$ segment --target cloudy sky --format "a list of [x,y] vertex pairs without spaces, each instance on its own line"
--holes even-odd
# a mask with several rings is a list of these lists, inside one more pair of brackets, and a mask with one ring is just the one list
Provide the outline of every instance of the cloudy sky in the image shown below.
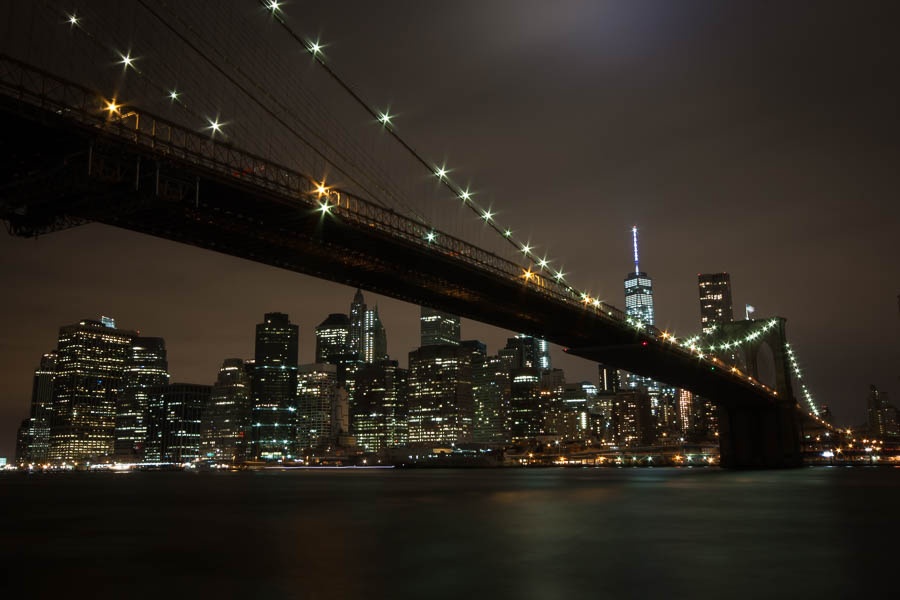
[[[736,317],[751,303],[758,317],[781,315],[817,402],[829,405],[841,426],[862,423],[868,385],[875,384],[900,401],[900,295],[898,171],[898,45],[886,3],[805,2],[489,1],[284,2],[284,16],[293,30],[323,42],[328,62],[369,101],[397,113],[397,130],[423,155],[452,166],[459,181],[471,181],[510,227],[541,244],[583,289],[598,290],[612,304],[624,306],[623,277],[631,270],[630,229],[637,224],[641,233],[641,267],[653,277],[657,325],[683,334],[698,331],[697,273],[731,272]],[[211,252],[92,224],[30,240],[0,234],[0,382],[0,456],[13,456],[15,429],[28,412],[32,373],[43,353],[54,348],[59,326],[102,315],[115,316],[120,326],[167,339],[172,380],[211,384],[222,358],[252,356],[254,326],[266,311],[286,311],[301,328],[301,362],[313,361],[314,327],[331,312],[347,311],[354,289]],[[222,41],[227,54],[298,50],[253,1],[196,4],[193,9],[240,26],[243,39]],[[43,42],[62,21],[43,10],[33,18],[7,6],[5,50],[26,59],[45,59],[55,51]],[[418,338],[417,307],[367,293],[368,303],[378,304],[389,338],[389,353],[403,364]],[[493,353],[511,333],[464,320],[463,337],[483,339]],[[555,352],[554,359],[571,380],[596,380],[596,366]],[[115,14],[150,48],[149,18],[137,9]],[[195,59],[185,50],[179,85],[188,91]],[[364,114],[347,128],[367,126]],[[81,59],[69,52],[65,65]]]

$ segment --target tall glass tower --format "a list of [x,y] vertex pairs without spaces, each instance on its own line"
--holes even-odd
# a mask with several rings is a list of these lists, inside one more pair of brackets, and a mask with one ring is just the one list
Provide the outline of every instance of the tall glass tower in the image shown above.
[[252,421],[254,456],[263,460],[275,460],[287,458],[293,455],[296,438],[296,412],[299,327],[291,323],[286,313],[266,313],[263,322],[256,326],[255,358],[252,385],[253,406]]
[[632,230],[633,240],[634,266],[634,272],[628,274],[624,282],[625,290],[625,311],[627,315],[638,320],[647,325],[653,325],[655,321],[652,285],[652,280],[646,272],[642,272],[639,267],[638,241],[637,236],[638,229],[635,225]]
[[422,306],[420,316],[420,347],[436,345],[451,345],[456,346],[460,345],[461,329],[459,317],[428,307]]

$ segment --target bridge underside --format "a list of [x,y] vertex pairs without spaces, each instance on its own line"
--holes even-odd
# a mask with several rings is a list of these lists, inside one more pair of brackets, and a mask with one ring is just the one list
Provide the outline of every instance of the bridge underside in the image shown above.
[[[564,347],[571,354],[604,363],[683,388],[713,400],[732,418],[723,419],[723,426],[739,448],[728,450],[723,442],[723,465],[735,467],[795,467],[801,453],[783,443],[797,427],[785,421],[794,401],[777,402],[764,391],[712,372],[691,357],[574,305],[566,305],[529,288],[526,282],[500,277],[380,229],[325,215],[299,202],[243,181],[237,173],[230,177],[212,169],[171,159],[98,130],[4,96],[0,102],[0,125],[4,133],[0,142],[0,219],[6,220],[14,235],[33,236],[87,222],[98,222],[200,247],[361,288],[413,303],[424,305],[507,329],[537,336]],[[773,427],[783,428],[770,437],[778,441],[776,449],[757,447],[744,439]]]

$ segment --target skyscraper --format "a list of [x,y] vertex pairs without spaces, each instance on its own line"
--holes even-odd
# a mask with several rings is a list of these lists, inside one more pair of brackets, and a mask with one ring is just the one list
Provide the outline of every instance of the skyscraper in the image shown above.
[[506,358],[512,368],[535,368],[541,371],[551,371],[551,365],[548,341],[525,334],[518,334],[514,338],[508,338],[505,347],[499,351],[499,355]]
[[408,395],[409,399],[409,443],[425,442],[448,443],[471,441],[473,416],[472,371],[470,350],[456,345],[431,345],[420,348],[409,353]]
[[138,336],[136,332],[117,329],[112,319],[105,318],[100,321],[86,320],[60,328],[57,353],[56,372],[53,384],[53,411],[51,419],[49,456],[51,460],[82,462],[108,457],[113,453],[117,397],[120,391],[133,339]]
[[703,333],[708,334],[715,330],[716,325],[733,321],[733,310],[730,277],[729,273],[698,274],[698,279],[700,306],[700,320]]
[[336,400],[338,385],[335,365],[319,363],[300,365],[298,377],[298,419],[297,428],[298,444],[300,449],[326,449],[332,442],[332,424],[333,406]]
[[388,358],[386,332],[378,313],[377,304],[373,309],[365,311],[364,326],[361,351],[361,358],[364,363],[369,364],[378,361],[384,360]]
[[316,348],[315,363],[337,364],[345,359],[348,352],[350,336],[350,321],[347,315],[342,313],[332,313],[321,323],[315,328],[316,342]]
[[435,345],[459,345],[461,332],[460,318],[429,307],[422,306],[420,314],[420,347]]
[[635,225],[632,230],[633,238],[634,272],[628,274],[624,282],[625,290],[625,311],[628,316],[638,320],[645,325],[653,325],[655,320],[652,284],[652,280],[646,272],[642,272],[639,267],[639,262],[637,232],[637,228]]
[[485,443],[503,443],[509,441],[510,370],[507,362],[497,356],[473,356],[473,396],[474,404],[473,441]]
[[351,415],[352,428],[358,444],[367,452],[378,452],[388,448],[405,445],[408,441],[407,406],[407,370],[399,368],[397,361],[383,360],[362,367],[356,375],[355,403]]
[[147,388],[148,416],[145,462],[159,462],[182,463],[192,461],[200,457],[201,423],[203,410],[210,400],[211,386],[180,383]]
[[165,343],[161,337],[137,337],[132,340],[122,381],[122,388],[118,398],[115,431],[115,454],[120,459],[128,461],[142,461],[144,445],[147,435],[146,415],[148,407],[147,388],[166,385],[169,381],[168,367]]
[[287,313],[266,313],[264,321],[256,326],[255,354],[252,385],[253,408],[252,412],[253,456],[262,460],[279,460],[293,456],[296,439],[296,406],[299,326],[291,324]]
[[358,360],[363,360],[364,354],[365,315],[367,309],[363,295],[360,289],[357,289],[350,307],[349,320],[349,341],[348,345],[350,353],[356,354]]
[[201,456],[224,462],[237,462],[247,459],[250,454],[251,432],[251,378],[246,363],[241,358],[230,358],[224,360],[212,389],[210,399],[203,416],[203,424],[201,428]]
[[22,457],[27,463],[35,462],[40,463],[44,462],[49,458],[50,438],[50,427],[52,412],[53,390],[53,380],[55,376],[57,355],[55,351],[42,356],[39,368],[35,370],[33,384],[30,415],[27,430],[27,446]]

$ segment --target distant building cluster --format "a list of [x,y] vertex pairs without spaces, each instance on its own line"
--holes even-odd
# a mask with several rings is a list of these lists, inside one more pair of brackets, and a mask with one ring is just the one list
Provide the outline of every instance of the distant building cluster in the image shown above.
[[423,306],[420,312],[420,346],[409,353],[407,369],[387,355],[386,332],[376,308],[368,308],[361,290],[356,292],[348,313],[331,313],[315,329],[315,363],[298,364],[299,327],[285,313],[267,313],[256,327],[253,358],[225,358],[212,384],[170,382],[165,340],[117,327],[114,319],[86,320],[60,328],[57,348],[43,356],[35,372],[30,416],[20,426],[16,460],[19,465],[78,464],[110,462],[160,464],[208,460],[225,464],[268,462],[322,464],[351,456],[370,455],[386,459],[399,451],[461,447],[494,448],[579,442],[608,447],[638,447],[715,437],[711,407],[684,391],[663,387],[621,387],[622,375],[614,369],[600,364],[597,383],[566,381],[563,370],[552,368],[548,342],[528,335],[516,335],[492,355],[481,341],[461,339],[460,318]]

